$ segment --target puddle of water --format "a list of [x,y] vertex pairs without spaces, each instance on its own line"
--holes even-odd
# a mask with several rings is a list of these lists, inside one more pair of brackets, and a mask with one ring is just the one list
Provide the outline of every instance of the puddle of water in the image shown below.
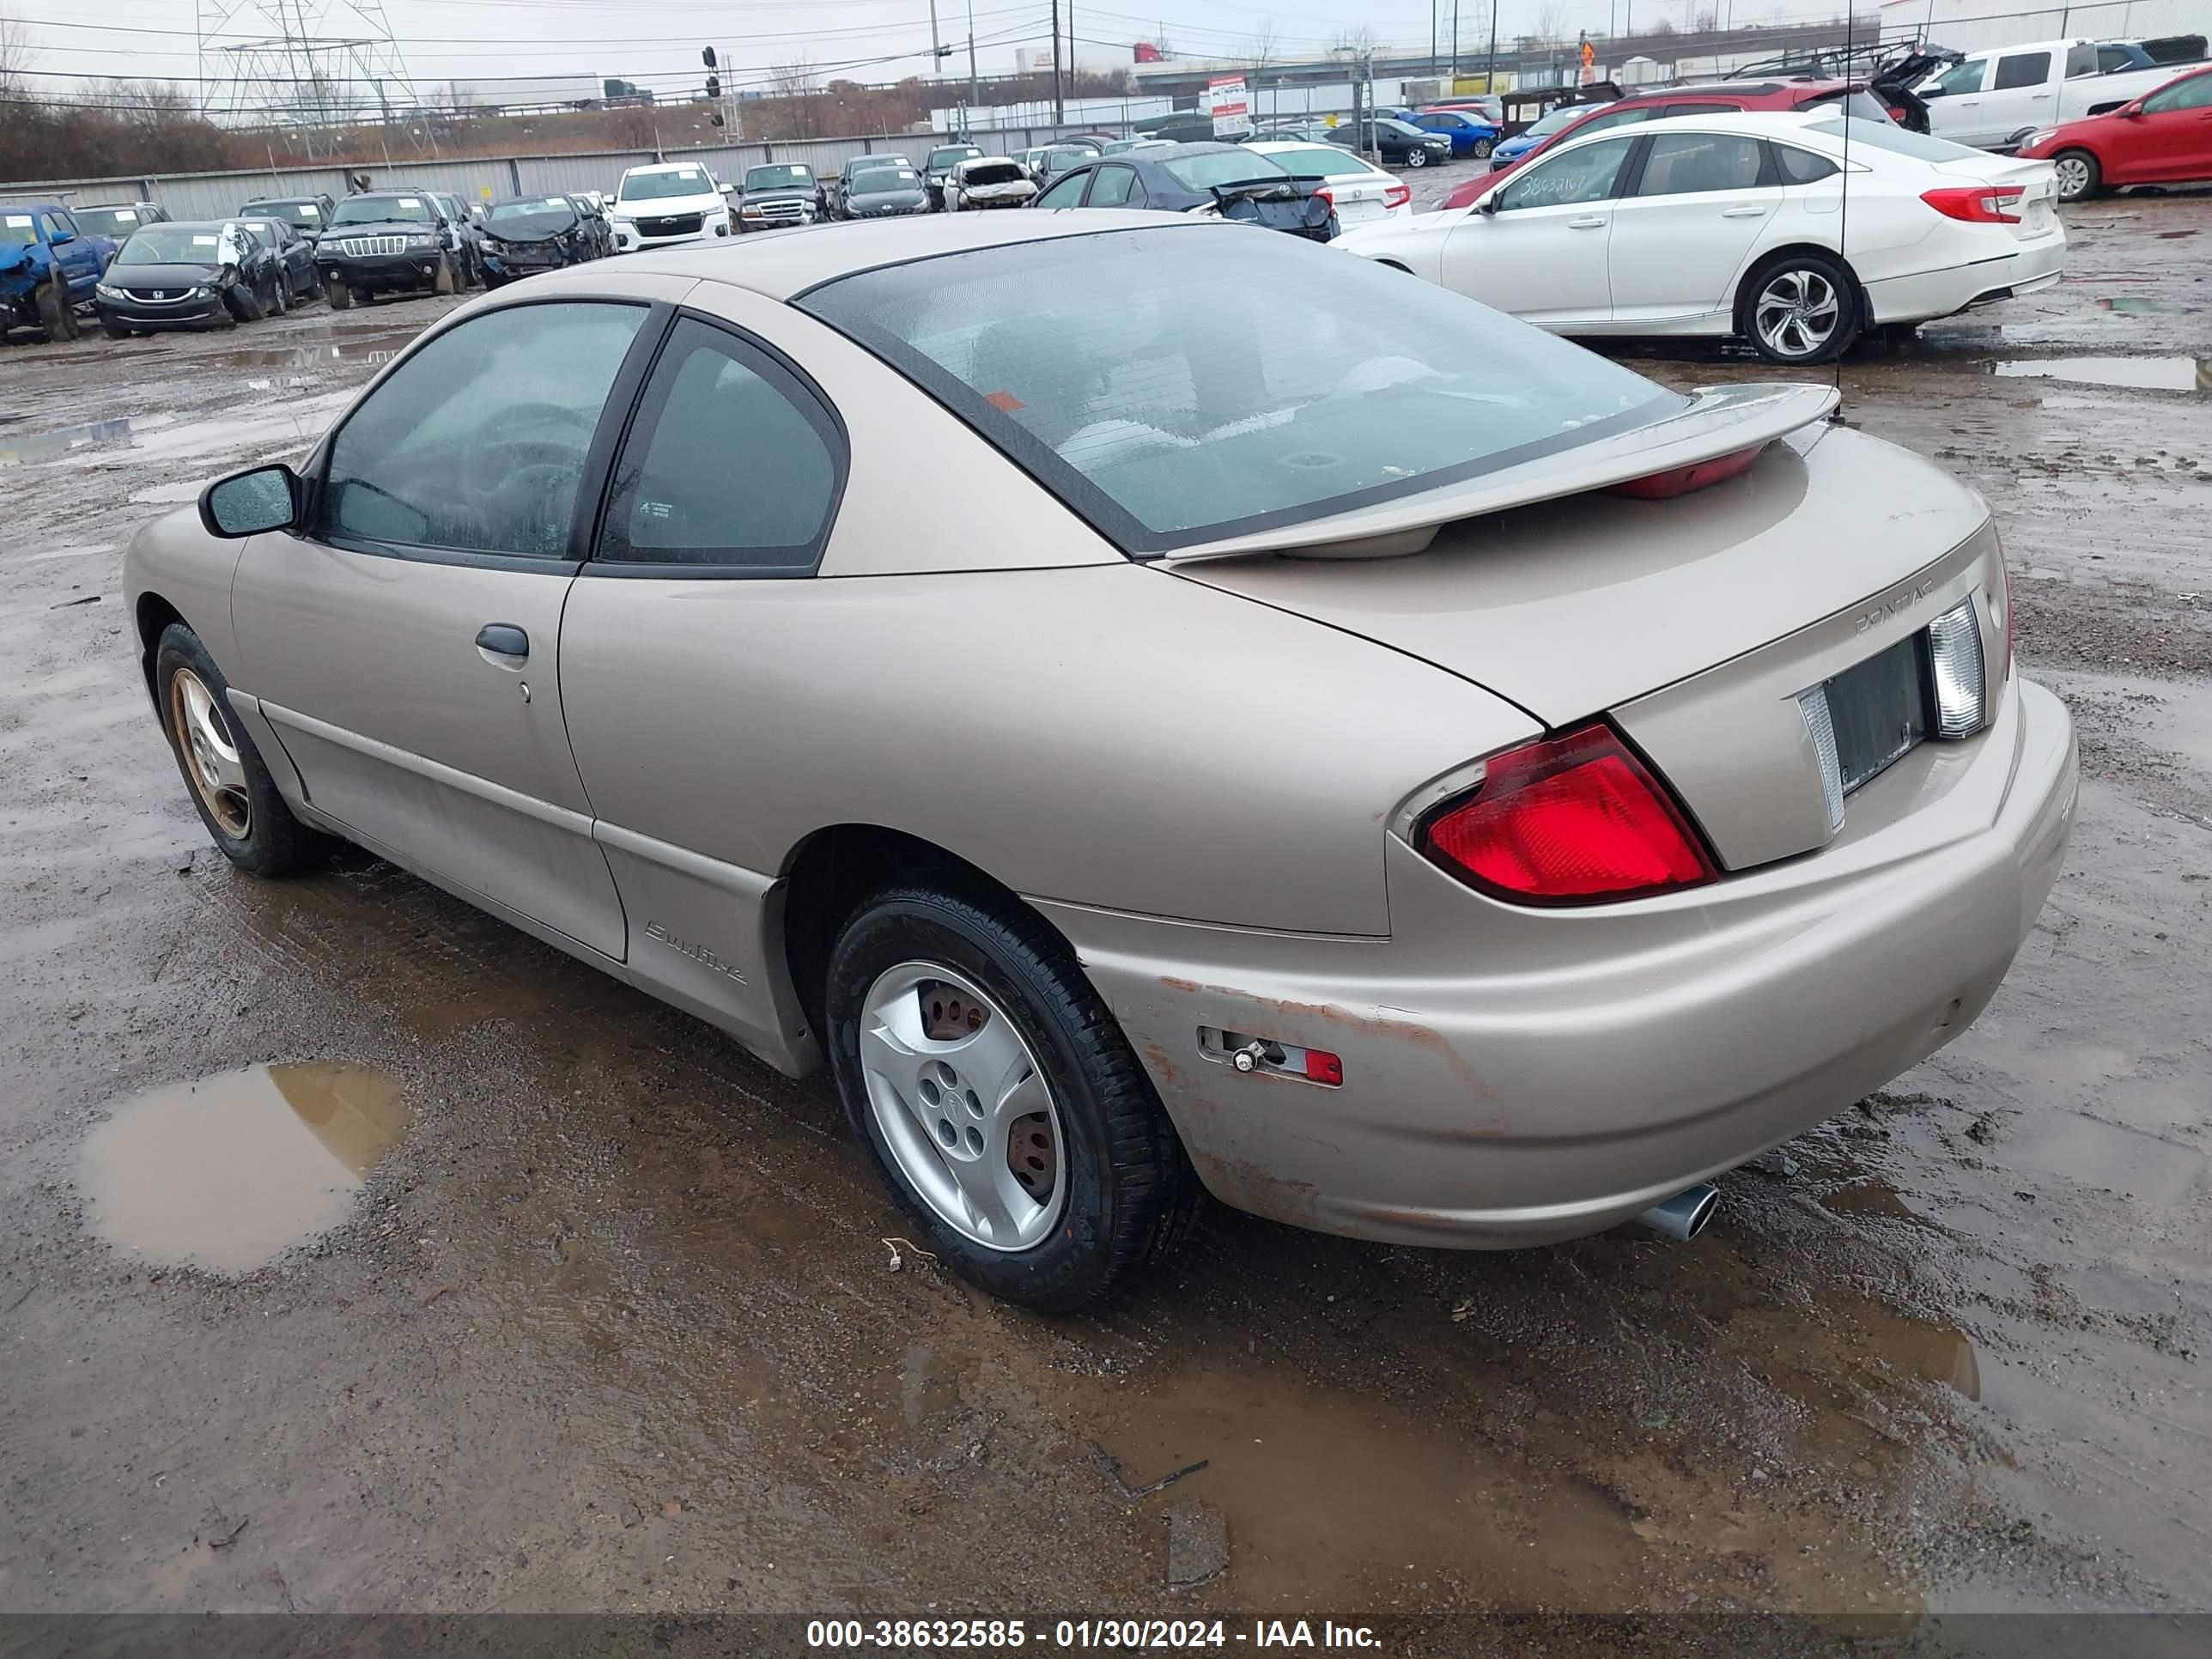
[[2003,1160],[2062,1176],[2091,1187],[2106,1188],[2142,1204],[2162,1207],[2175,1204],[2197,1181],[2206,1160],[2201,1152],[2153,1136],[2062,1110],[2044,1115],[2022,1134],[2002,1146]]
[[1929,1217],[1911,1206],[1891,1182],[1877,1177],[1856,1182],[1825,1194],[1817,1200],[1823,1208],[1834,1214],[1876,1216],[1933,1225]]
[[2172,390],[2201,393],[2212,392],[2212,360],[2182,357],[2082,357],[1998,362],[1991,370],[1998,377],[2055,379],[2075,383],[2141,389]]
[[128,439],[133,429],[133,421],[127,417],[87,423],[58,432],[12,438],[0,447],[0,465],[48,459],[76,448]]
[[2172,302],[2132,295],[2100,298],[2095,303],[2100,309],[2122,314],[2164,314],[2178,313],[2182,307]]
[[1982,1398],[1978,1356],[1972,1344],[1960,1330],[1947,1325],[1891,1316],[1870,1322],[1864,1338],[1866,1347],[1897,1370],[1948,1388],[1973,1401]]
[[95,1229],[113,1244],[162,1262],[232,1274],[249,1271],[340,1221],[369,1170],[404,1132],[407,1120],[396,1081],[368,1068],[344,1065],[296,1064],[259,1066],[141,1095],[125,1103],[86,1139],[78,1170]]
[[1629,1604],[1644,1543],[1631,1528],[1632,1515],[1613,1498],[1571,1479],[1532,1484],[1508,1457],[1462,1438],[1425,1430],[1375,1404],[1267,1370],[1186,1373],[1149,1387],[1131,1387],[1090,1413],[1095,1443],[1118,1462],[1126,1484],[1139,1487],[1203,1459],[1206,1467],[1177,1483],[1176,1498],[1206,1504],[1226,1516],[1237,1590],[1263,1603],[1294,1604],[1376,1581],[1404,1583],[1408,1565],[1465,1560],[1470,1539],[1511,1539],[1484,1567],[1485,1592],[1512,1599],[1551,1600],[1566,1583],[1591,1607]]

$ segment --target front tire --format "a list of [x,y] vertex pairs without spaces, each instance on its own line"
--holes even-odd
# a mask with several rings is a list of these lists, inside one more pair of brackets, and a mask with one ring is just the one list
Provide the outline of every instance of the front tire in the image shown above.
[[333,311],[348,310],[353,301],[349,283],[343,276],[334,275],[325,280],[325,288],[326,301]]
[[2057,175],[2058,200],[2063,203],[2072,203],[2093,198],[2101,193],[2103,187],[2100,164],[2095,155],[2085,149],[2064,149],[2052,159]]
[[195,632],[181,622],[166,628],[158,642],[155,667],[155,690],[165,731],[198,811],[220,851],[234,864],[259,876],[290,875],[317,862],[327,846],[323,837],[296,819],[277,790],[256,747],[228,703],[227,681]]
[[1823,253],[1807,252],[1785,254],[1756,269],[1745,283],[1739,300],[1737,320],[1739,331],[1765,361],[1786,367],[1829,362],[1849,348],[1862,330],[1863,319],[1856,283],[1838,261]]
[[932,881],[894,883],[864,901],[841,931],[828,964],[824,999],[828,1048],[848,1118],[896,1202],[948,1267],[994,1296],[1040,1311],[1062,1313],[1094,1306],[1127,1289],[1187,1231],[1202,1190],[1146,1074],[1063,939],[1017,900],[975,878],[949,872]]
[[1428,155],[1425,149],[1417,148],[1408,152],[1405,158],[1405,165],[1409,168],[1417,169],[1427,167],[1429,160]]
[[127,326],[110,319],[103,318],[100,325],[105,337],[112,340],[125,339],[131,337],[132,331]]
[[51,279],[38,288],[34,295],[34,307],[39,319],[51,343],[65,343],[79,337],[73,309],[58,280]]
[[433,277],[432,292],[438,296],[450,296],[454,294],[456,281],[451,260],[447,256],[441,254]]

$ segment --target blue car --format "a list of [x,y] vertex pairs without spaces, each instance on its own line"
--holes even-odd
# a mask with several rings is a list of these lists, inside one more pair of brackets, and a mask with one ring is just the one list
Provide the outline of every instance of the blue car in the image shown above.
[[1454,160],[1463,157],[1485,158],[1491,156],[1503,131],[1501,126],[1470,112],[1454,110],[1428,111],[1412,118],[1413,125],[1450,138]]

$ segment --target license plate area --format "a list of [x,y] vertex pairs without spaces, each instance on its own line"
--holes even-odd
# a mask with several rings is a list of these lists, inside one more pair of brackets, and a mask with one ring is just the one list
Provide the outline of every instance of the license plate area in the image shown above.
[[1822,687],[1835,737],[1838,775],[1843,794],[1848,795],[1877,776],[1928,737],[1933,721],[1924,633],[1916,633],[1840,674]]

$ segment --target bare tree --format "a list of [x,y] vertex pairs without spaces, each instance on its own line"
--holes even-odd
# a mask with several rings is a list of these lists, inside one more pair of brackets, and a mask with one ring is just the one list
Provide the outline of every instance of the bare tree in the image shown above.
[[1537,40],[1548,44],[1563,39],[1565,33],[1565,7],[1561,0],[1543,0],[1535,10],[1533,33]]
[[18,19],[0,12],[0,93],[13,93],[20,89],[22,72],[27,66],[32,54],[30,33],[27,26]]
[[1259,30],[1247,39],[1241,55],[1255,87],[1259,79],[1280,55],[1279,34],[1274,21],[1270,19],[1264,22]]
[[1332,53],[1343,54],[1357,58],[1370,54],[1376,48],[1378,42],[1374,30],[1364,23],[1340,29],[1334,38],[1330,49]]

